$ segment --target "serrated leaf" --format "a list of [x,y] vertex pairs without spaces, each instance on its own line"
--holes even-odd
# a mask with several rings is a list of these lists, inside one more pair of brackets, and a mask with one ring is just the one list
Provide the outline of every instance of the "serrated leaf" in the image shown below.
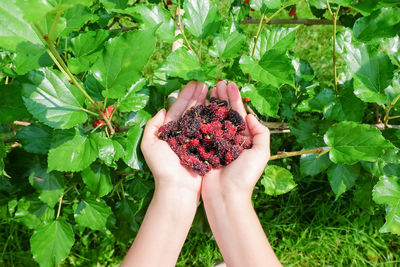
[[30,229],[34,229],[43,223],[48,223],[54,219],[54,210],[50,208],[47,204],[45,204],[37,199],[37,197],[22,197],[17,204],[17,210],[14,215],[14,219],[15,221],[23,223],[26,227]]
[[391,83],[393,76],[394,67],[387,55],[381,53],[375,54],[369,52],[365,44],[357,45],[346,42],[345,45],[346,49],[345,56],[348,72],[354,75],[354,92],[356,96],[365,102],[369,102],[381,104],[384,104],[387,98],[384,91]]
[[58,201],[60,197],[64,191],[64,185],[63,176],[59,173],[55,172],[51,172],[47,173],[47,169],[37,163],[30,171],[29,174],[29,183],[40,193],[39,199],[43,202],[49,205],[52,209]]
[[303,175],[315,175],[320,173],[327,169],[331,164],[331,162],[326,154],[319,157],[315,157],[318,155],[315,153],[312,154],[304,155],[303,154],[300,160],[300,170]]
[[261,115],[267,116],[276,117],[278,112],[279,106],[282,96],[280,92],[277,88],[271,86],[267,86],[260,84],[256,88],[251,84],[247,84],[241,88],[241,92],[242,96],[250,99],[252,104]]
[[141,76],[140,72],[147,63],[155,48],[156,40],[154,33],[154,29],[147,29],[145,30],[140,30],[130,31],[123,34],[110,40],[102,54],[95,63],[91,71],[96,79],[105,87],[105,91],[103,91],[103,96],[111,98],[118,98],[123,96],[131,85],[137,81]]
[[92,11],[87,7],[82,5],[76,5],[66,10],[63,14],[63,16],[66,20],[66,25],[62,33],[63,36],[66,36],[75,30],[79,30],[83,25],[93,17]]
[[331,88],[325,88],[313,99],[312,103],[315,105],[317,102],[324,114],[324,117],[329,120],[346,121],[351,121],[360,122],[364,116],[365,103],[355,96],[351,88],[341,88],[337,95]]
[[251,0],[250,4],[251,8],[255,10],[260,11],[263,13],[264,13],[269,9],[279,9],[281,6],[284,1],[285,3],[285,0]]
[[99,57],[103,43],[108,39],[109,33],[105,30],[98,30],[96,31],[89,31],[82,33],[75,37],[71,39],[71,49],[73,52],[75,57],[68,60],[68,66],[73,73],[78,73],[83,72],[90,69],[91,66],[96,60]]
[[[262,31],[256,44],[254,56],[255,59],[260,60],[267,50],[272,50],[272,49],[285,51],[294,47],[295,42],[296,34],[298,27],[294,27],[290,28],[278,28],[266,29]],[[254,40],[252,40],[250,44],[250,50],[254,49]]]
[[21,90],[18,86],[12,85],[5,85],[1,84],[0,87],[0,99],[3,101],[0,101],[0,112],[3,116],[0,116],[0,123],[10,123],[16,120],[24,118],[31,117],[27,110],[22,100],[21,94]]
[[284,84],[294,85],[294,69],[289,58],[282,52],[278,50],[268,50],[264,55],[259,62],[256,61],[252,58],[246,55],[242,56],[239,61],[240,67],[245,74],[250,74],[252,79],[272,86],[279,87]]
[[213,39],[212,50],[209,51],[210,55],[224,59],[234,58],[238,56],[241,50],[246,37],[245,35],[241,33],[236,24],[234,22],[228,27],[224,27],[223,31]]
[[275,196],[287,193],[288,192],[293,189],[296,185],[293,179],[292,175],[288,170],[278,166],[274,165],[268,165],[264,171],[264,174],[261,181],[265,188],[265,192],[270,195]]
[[400,32],[400,8],[383,8],[378,10],[377,10],[368,16],[359,18],[354,24],[353,31],[354,37],[360,41],[364,42],[379,38],[393,37]]
[[169,54],[166,60],[162,65],[158,71],[168,74],[170,76],[178,77],[182,78],[186,80],[205,80],[206,75],[202,69],[198,58],[196,54],[192,51],[190,51],[184,48],[180,48]]
[[215,33],[219,29],[221,22],[221,18],[217,7],[214,2],[210,2],[209,0],[186,0],[183,5],[185,12],[183,18],[183,22],[186,28],[190,33],[199,38],[204,38]]
[[54,266],[62,262],[68,255],[71,248],[75,241],[73,232],[72,228],[70,224],[64,221],[60,220],[56,220],[51,223],[43,225],[36,229],[30,240],[31,250],[34,259],[43,267],[48,267]]
[[39,70],[31,71],[28,76],[29,83],[24,83],[22,93],[25,104],[29,112],[36,118],[43,123],[53,128],[64,129],[70,128],[78,124],[84,123],[87,119],[87,114],[81,109],[85,100],[84,96],[75,86],[70,84],[69,82],[60,72],[46,68]]
[[98,154],[97,144],[94,138],[84,133],[82,129],[75,128],[73,129],[56,131],[53,137],[48,155],[48,165],[49,171],[53,170],[66,171],[71,171],[73,172],[80,171],[86,168],[97,158]]
[[400,235],[400,183],[399,178],[395,176],[391,176],[387,177],[383,175],[375,186],[373,190],[373,199],[376,203],[381,204],[385,204],[389,205],[386,216],[386,221],[380,230],[380,232],[389,232]]
[[143,132],[143,128],[142,128],[138,125],[137,125],[133,127],[127,132],[127,136],[124,140],[124,144],[123,144],[125,148],[126,154],[123,158],[124,162],[130,167],[134,169],[141,170],[143,169],[143,161],[140,150],[140,142]]
[[100,0],[100,1],[109,12],[114,10],[115,9],[125,9],[127,6],[128,0]]
[[356,180],[359,175],[360,171],[360,166],[357,164],[353,165],[335,164],[328,169],[327,173],[328,177],[332,190],[336,195],[338,197],[349,189],[354,186]]
[[107,221],[113,214],[110,207],[106,204],[104,200],[97,201],[93,199],[87,199],[85,200],[81,200],[77,206],[74,212],[74,216],[77,223],[82,226],[87,227],[93,230],[99,230],[101,231],[106,230]]
[[143,87],[146,83],[145,79],[141,78],[141,79],[131,86],[126,94],[121,98],[120,98],[118,107],[119,111],[123,112],[136,111],[143,109],[147,104],[149,99],[149,94],[150,94],[148,89]]
[[168,42],[173,42],[175,37],[174,34],[175,24],[169,13],[163,8],[157,5],[145,6],[147,5],[140,5],[134,6],[142,20],[145,28],[153,28],[160,24],[162,25],[157,29],[156,34],[161,40]]
[[341,122],[332,126],[326,133],[324,137],[324,140],[327,145],[331,147],[330,154],[330,159],[336,163],[340,163],[353,164],[361,160],[370,161],[376,161],[384,154],[386,149],[394,147],[393,145],[383,137],[380,131],[373,127],[368,125],[359,124],[352,122]]
[[111,181],[110,173],[108,167],[98,163],[94,163],[89,167],[82,171],[81,174],[83,181],[91,192],[95,193],[97,197],[101,197],[107,195],[113,188]]
[[25,127],[18,131],[16,137],[20,142],[25,150],[28,152],[42,154],[47,154],[50,147],[50,143],[52,136],[52,132],[51,128],[41,124],[32,124]]

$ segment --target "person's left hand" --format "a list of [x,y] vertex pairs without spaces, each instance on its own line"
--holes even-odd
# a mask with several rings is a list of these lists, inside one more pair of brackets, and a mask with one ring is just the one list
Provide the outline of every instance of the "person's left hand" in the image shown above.
[[179,192],[186,191],[193,192],[199,196],[201,185],[201,176],[189,169],[182,166],[178,157],[166,142],[158,138],[158,129],[163,125],[171,121],[177,120],[182,116],[184,112],[192,107],[205,103],[208,89],[203,83],[191,81],[186,85],[173,105],[166,113],[165,109],[158,112],[152,119],[147,122],[144,133],[141,145],[141,149],[147,164],[152,172],[155,180],[156,189],[161,189],[165,188],[170,189],[174,192]]

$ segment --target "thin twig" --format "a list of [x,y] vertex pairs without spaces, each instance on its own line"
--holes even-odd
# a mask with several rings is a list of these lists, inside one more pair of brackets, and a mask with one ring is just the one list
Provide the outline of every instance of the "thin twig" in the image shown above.
[[57,214],[56,218],[57,220],[60,214],[62,203],[64,194],[62,194],[59,199],[59,203],[57,213]]
[[317,148],[306,150],[290,152],[282,152],[277,154],[270,157],[270,160],[274,160],[283,158],[297,156],[305,154],[309,154],[318,153],[316,154],[322,153],[327,150],[331,148],[327,147],[320,147],[318,148]]
[[[307,19],[297,18],[295,19],[272,19],[266,23],[264,24],[275,25],[287,25],[285,24],[294,25],[303,25],[307,26],[318,25],[333,25],[333,20],[323,19]],[[241,24],[259,24],[260,20],[261,19],[253,18],[249,18],[238,23]],[[340,26],[342,25],[340,21],[337,21],[337,25]]]
[[[385,112],[384,123],[386,126],[389,119],[393,119],[393,117],[389,117],[389,113],[391,109],[395,106],[397,102],[400,98],[400,94],[398,94],[389,105],[386,109]],[[398,117],[393,116],[396,118]]]
[[32,124],[30,122],[18,121],[17,120],[13,122],[13,124],[21,126],[28,126]]
[[180,7],[180,0],[178,0],[177,13],[178,18],[178,22],[177,24],[181,33],[183,36],[187,45],[190,50],[194,51],[191,46],[184,32],[181,21],[181,17],[182,15]]

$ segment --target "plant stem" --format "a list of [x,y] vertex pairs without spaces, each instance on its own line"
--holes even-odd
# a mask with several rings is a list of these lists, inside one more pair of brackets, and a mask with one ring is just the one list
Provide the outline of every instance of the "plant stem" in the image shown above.
[[115,132],[108,118],[104,115],[100,106],[91,98],[83,87],[79,84],[75,78],[75,76],[71,73],[69,69],[61,57],[51,41],[49,39],[43,32],[37,24],[35,24],[35,26],[42,35],[49,49],[48,51],[53,60],[63,73],[70,81],[73,84],[78,88],[91,103],[99,112],[100,116],[103,118],[106,123],[106,124],[109,129],[111,134],[114,134]]
[[274,160],[289,157],[298,156],[304,154],[323,153],[327,153],[325,152],[323,147],[319,147],[321,148],[317,148],[308,150],[297,151],[291,152],[283,152],[279,154],[271,156],[270,159],[270,160]]
[[256,48],[258,40],[262,30],[264,22],[264,19],[266,15],[264,14],[263,13],[259,23],[256,35],[254,38],[254,44],[253,49],[251,55],[253,57],[255,53]]
[[399,118],[398,117],[398,116],[389,117],[389,113],[391,109],[395,106],[397,102],[400,98],[400,94],[398,94],[392,101],[389,105],[385,110],[385,114],[384,121],[385,126],[387,126],[387,123],[389,119]]
[[392,116],[388,117],[388,120],[393,119],[395,119],[400,118],[400,115],[395,115],[397,116]]
[[49,32],[48,38],[50,42],[51,42],[54,36],[54,35],[56,28],[58,22],[61,16],[62,12],[60,11],[58,11],[51,27],[50,34]]
[[58,209],[56,218],[57,220],[60,214],[62,203],[64,194],[62,194],[59,199],[59,202]]
[[191,46],[184,32],[181,22],[181,13],[180,4],[180,0],[178,0],[178,8],[177,6],[178,12],[178,27],[185,40],[185,42],[186,42],[189,49],[193,51],[194,51]]
[[[269,20],[266,24],[273,25],[283,25],[287,24],[294,25],[298,25],[298,24],[307,26],[318,25],[333,25],[333,20],[323,19],[310,19],[297,18],[293,19],[273,19]],[[239,24],[259,24],[259,19],[254,18],[250,18],[239,22]],[[341,24],[340,20],[339,22],[338,20],[337,25],[341,25]]]
[[80,109],[92,115],[98,116],[98,113],[96,113],[82,107]]
[[336,39],[337,23],[337,19],[340,9],[340,4],[337,8],[336,12],[332,12],[329,2],[329,0],[327,0],[327,4],[329,11],[333,18],[333,60],[333,70],[334,80],[335,92],[338,92],[338,85],[337,87],[338,81],[337,77],[336,60]]

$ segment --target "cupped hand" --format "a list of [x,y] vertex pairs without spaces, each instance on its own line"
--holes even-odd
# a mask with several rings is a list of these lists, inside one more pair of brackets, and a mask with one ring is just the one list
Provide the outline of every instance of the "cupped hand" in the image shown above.
[[169,146],[168,143],[158,138],[158,129],[163,125],[170,121],[178,120],[183,114],[187,110],[196,105],[204,104],[208,89],[202,82],[189,82],[184,88],[175,102],[167,113],[164,108],[156,114],[152,119],[147,122],[141,144],[141,149],[147,164],[152,172],[156,183],[156,188],[171,188],[179,190],[188,190],[199,194],[201,186],[201,177],[194,172],[182,166],[178,157]]
[[239,90],[236,84],[231,82],[227,84],[223,80],[217,83],[216,87],[211,89],[210,94],[211,97],[216,97],[220,99],[227,100],[232,109],[236,110],[246,121],[246,129],[242,134],[251,139],[253,144],[252,148],[243,150],[239,157],[231,163],[219,169],[213,169],[203,177],[202,194],[203,197],[212,197],[216,195],[228,195],[232,194],[236,195],[240,195],[246,198],[250,198],[255,185],[262,174],[270,156],[270,137],[269,130],[263,125],[252,115],[247,115]]

